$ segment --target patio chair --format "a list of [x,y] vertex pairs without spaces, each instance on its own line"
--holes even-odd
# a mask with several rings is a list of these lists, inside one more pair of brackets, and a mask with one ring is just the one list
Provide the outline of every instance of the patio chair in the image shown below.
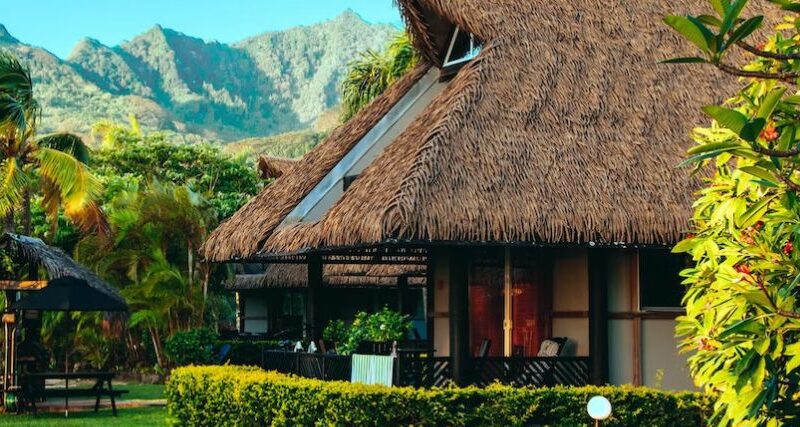
[[566,337],[554,337],[549,339],[544,340],[541,345],[537,357],[544,358],[552,358],[555,360],[546,363],[546,367],[542,375],[542,385],[547,386],[552,386],[556,385],[555,373],[556,373],[557,358],[566,356],[565,351],[566,349],[570,348],[570,339]]

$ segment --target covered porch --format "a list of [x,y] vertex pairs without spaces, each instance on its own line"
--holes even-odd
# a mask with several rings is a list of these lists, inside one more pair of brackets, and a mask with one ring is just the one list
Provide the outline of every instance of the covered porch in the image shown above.
[[[423,303],[426,333],[423,350],[415,342],[413,352],[401,345],[398,355],[396,377],[399,385],[429,386],[449,383],[487,385],[497,381],[508,384],[542,386],[600,384],[609,382],[609,322],[613,319],[633,320],[639,310],[637,250],[621,247],[604,248],[516,245],[448,245],[394,243],[356,248],[323,249],[290,255],[270,256],[268,262],[307,264],[306,315],[307,337],[318,339],[324,326],[326,307],[343,297],[322,273],[333,265],[396,264],[424,266],[425,281]],[[331,378],[323,367],[340,366],[340,361],[324,362],[325,355],[311,356],[271,352],[264,355],[264,367],[316,378]],[[625,361],[636,356],[628,347],[620,350]],[[320,361],[303,363],[311,357]]]

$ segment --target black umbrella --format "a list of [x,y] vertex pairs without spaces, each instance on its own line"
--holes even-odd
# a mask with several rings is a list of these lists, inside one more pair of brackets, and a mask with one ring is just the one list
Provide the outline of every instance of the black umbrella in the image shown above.
[[49,281],[47,286],[42,290],[34,292],[11,305],[12,310],[39,310],[62,311],[127,311],[128,307],[120,298],[91,286],[85,280],[72,277],[64,277]]
[[[45,288],[35,292],[11,305],[11,310],[37,310],[60,311],[127,311],[128,307],[120,297],[92,286],[85,280],[72,277],[64,277],[50,280]],[[68,349],[65,355],[65,372],[68,372]],[[68,415],[68,397],[65,397],[65,415]]]

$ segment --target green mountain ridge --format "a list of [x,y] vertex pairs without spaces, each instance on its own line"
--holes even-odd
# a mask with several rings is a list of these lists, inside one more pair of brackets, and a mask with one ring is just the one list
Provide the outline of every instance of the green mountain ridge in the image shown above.
[[203,40],[158,25],[128,41],[111,48],[89,37],[79,42],[68,57],[62,60],[46,50],[20,42],[0,26],[0,48],[10,50],[30,66],[35,80],[37,96],[43,106],[42,131],[47,132],[65,130],[87,135],[93,123],[101,120],[124,121],[133,113],[145,128],[173,131],[180,142],[207,140],[226,142],[255,137],[263,137],[308,129],[327,111],[339,104],[339,87],[349,62],[363,49],[381,49],[398,29],[390,24],[369,24],[350,10],[333,19],[316,24],[260,34],[232,44]]

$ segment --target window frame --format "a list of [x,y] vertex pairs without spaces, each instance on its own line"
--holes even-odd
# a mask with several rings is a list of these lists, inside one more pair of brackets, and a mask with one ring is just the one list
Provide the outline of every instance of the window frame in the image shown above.
[[457,40],[459,35],[462,30],[457,26],[456,26],[450,41],[449,46],[444,56],[442,64],[443,69],[462,65],[474,59],[479,53],[482,48],[482,43],[476,42],[476,37],[471,33],[469,33],[470,47],[469,53],[478,48],[478,52],[474,55],[469,55],[453,60],[450,59]]

